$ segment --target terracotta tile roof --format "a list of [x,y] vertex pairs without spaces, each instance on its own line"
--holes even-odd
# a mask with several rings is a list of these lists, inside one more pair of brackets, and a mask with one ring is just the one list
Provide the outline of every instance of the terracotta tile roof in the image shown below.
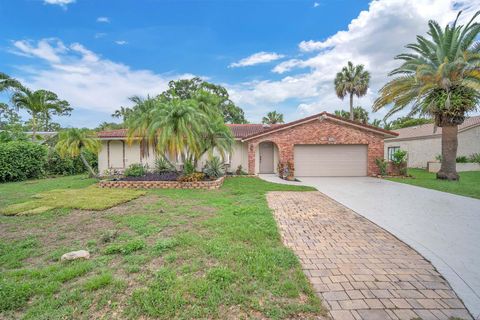
[[333,119],[338,120],[342,122],[349,123],[356,126],[363,127],[367,129],[379,132],[388,135],[393,136],[397,136],[398,134],[392,131],[386,130],[385,129],[366,124],[361,123],[357,121],[352,121],[326,112],[322,112],[317,114],[290,122],[284,124],[273,126],[265,130],[255,133],[249,135],[244,139],[250,139],[255,137],[261,134],[265,134],[272,131],[276,131],[293,126],[308,121],[316,119],[322,116]]
[[[434,133],[434,124],[422,124],[424,125],[415,126],[394,130],[393,131],[399,134],[394,140],[424,138],[437,136],[441,136],[442,130],[439,126]],[[475,116],[466,119],[463,124],[459,125],[459,131],[464,130],[471,127],[480,125],[480,116]]]
[[[267,130],[278,125],[271,125],[270,127],[266,127],[261,124],[226,124],[230,127],[235,138],[241,139],[247,136]],[[98,132],[97,135],[100,138],[122,138],[127,136],[127,129],[119,129],[117,130],[113,130]]]
[[[325,112],[324,112],[283,124],[276,124],[268,126],[261,124],[227,124],[231,129],[233,134],[236,139],[249,139],[261,134],[267,133],[272,131],[276,131],[279,129],[287,128],[301,123],[319,118],[321,116],[325,116],[328,118],[334,119],[357,126],[363,127],[367,129],[379,132],[387,135],[394,136],[398,135],[397,133],[363,123],[342,118]],[[96,134],[100,138],[122,138],[127,136],[127,129],[119,129],[117,130],[103,131]]]
[[118,129],[116,130],[102,131],[97,133],[97,136],[100,138],[119,138],[126,137],[127,133],[127,129]]
[[269,125],[271,126],[266,126],[262,124],[228,124],[226,125],[230,127],[235,138],[240,139],[242,139],[248,136],[264,132],[276,127],[280,126],[279,124]]

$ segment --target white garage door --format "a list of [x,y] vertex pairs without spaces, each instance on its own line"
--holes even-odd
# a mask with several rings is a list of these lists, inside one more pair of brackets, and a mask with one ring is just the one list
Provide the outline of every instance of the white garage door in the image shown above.
[[295,145],[294,150],[294,157],[295,175],[300,177],[303,176],[367,176],[367,145]]

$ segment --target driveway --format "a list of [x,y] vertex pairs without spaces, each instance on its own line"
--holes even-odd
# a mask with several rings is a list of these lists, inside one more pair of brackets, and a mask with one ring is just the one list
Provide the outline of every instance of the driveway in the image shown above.
[[[374,178],[360,177],[304,177],[299,184],[311,186],[332,198],[390,232],[415,249],[432,263],[447,280],[475,318],[480,318],[480,200]],[[272,175],[262,175],[261,178],[274,182],[289,183]]]

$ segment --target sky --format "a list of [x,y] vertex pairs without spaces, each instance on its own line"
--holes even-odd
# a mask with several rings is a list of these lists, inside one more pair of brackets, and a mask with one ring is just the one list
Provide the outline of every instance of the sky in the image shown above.
[[[284,114],[287,121],[320,112],[348,109],[348,98],[342,101],[335,95],[333,81],[335,75],[349,60],[356,64],[364,64],[371,74],[370,87],[366,96],[355,100],[355,105],[364,106],[369,112],[381,86],[388,80],[387,74],[399,63],[393,59],[395,55],[406,51],[404,46],[415,41],[415,35],[426,33],[428,20],[434,19],[443,25],[454,20],[459,10],[463,10],[461,22],[470,19],[474,12],[480,9],[480,0],[378,0],[374,1],[354,0],[168,0],[0,0],[0,71],[19,79],[30,88],[51,90],[70,103],[75,110],[72,116],[55,119],[65,126],[94,127],[103,121],[115,121],[110,115],[121,106],[129,106],[128,96],[136,95],[145,96],[160,94],[171,80],[197,76],[227,88],[233,101],[243,109],[249,122],[258,122],[267,112],[275,110]],[[371,114],[371,118],[383,118],[386,110]],[[4,94],[0,99],[8,99]]]

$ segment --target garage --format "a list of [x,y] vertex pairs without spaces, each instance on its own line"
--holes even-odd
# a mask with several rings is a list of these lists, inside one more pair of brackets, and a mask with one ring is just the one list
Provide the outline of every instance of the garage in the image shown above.
[[367,176],[367,145],[294,145],[294,163],[296,176]]

